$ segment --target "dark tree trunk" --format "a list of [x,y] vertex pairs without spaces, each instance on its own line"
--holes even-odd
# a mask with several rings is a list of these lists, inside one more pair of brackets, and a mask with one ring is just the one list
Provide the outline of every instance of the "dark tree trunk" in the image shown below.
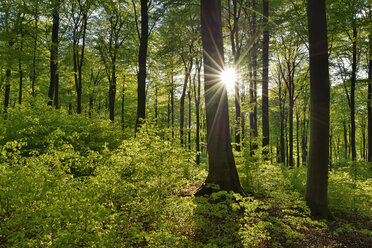
[[172,75],[171,84],[171,88],[170,92],[171,100],[171,118],[172,134],[172,138],[173,140],[175,135],[174,130],[174,86],[173,77]]
[[[185,143],[184,138],[184,119],[185,111],[184,107],[185,103],[186,91],[189,78],[190,75],[187,66],[185,66],[185,76],[183,88],[182,93],[180,100],[180,140],[181,144],[183,144]],[[190,70],[191,72],[191,67]]]
[[288,158],[289,166],[292,167],[294,166],[293,151],[293,104],[294,106],[293,98],[291,99],[289,99],[289,135],[289,156]]
[[297,153],[297,167],[300,167],[300,152],[299,135],[299,114],[297,110],[296,113],[296,137]]
[[366,139],[365,130],[366,132],[365,127],[365,123],[362,123],[362,153],[361,151],[362,157],[365,161],[366,159]]
[[348,143],[347,134],[347,130],[345,121],[343,121],[344,138],[344,157],[347,161],[348,157]]
[[[189,89],[188,92],[188,148],[191,152],[191,94]],[[191,88],[191,84],[190,82],[190,86]]]
[[355,20],[354,18],[353,23],[353,37],[352,48],[353,52],[352,65],[351,86],[350,91],[350,110],[351,130],[351,141],[350,139],[352,154],[352,160],[355,161],[356,159],[356,149],[355,138],[356,140],[355,133],[355,89],[356,77],[357,57],[356,44],[357,32]]
[[111,77],[109,88],[109,119],[112,121],[114,121],[115,115],[115,107],[116,89],[117,84],[116,81],[116,58],[114,58],[112,62],[112,66]]
[[157,120],[158,118],[158,87],[159,86],[155,85],[155,98],[154,107],[154,111],[155,123],[157,126],[158,120]]
[[125,100],[125,78],[124,78],[122,91],[122,95],[121,110],[121,126],[123,131],[125,128],[125,124],[124,126],[125,122],[124,114]]
[[284,127],[285,109],[285,98],[286,97],[282,98],[282,88],[281,79],[280,75],[278,79],[279,81],[279,87],[278,85],[279,91],[279,100],[280,118],[280,158],[279,163],[281,163],[285,164],[285,147],[284,132],[285,128]]
[[369,59],[369,65],[368,80],[369,78],[368,85],[368,99],[367,103],[368,119],[368,162],[372,162],[372,110],[371,106],[372,98],[372,35],[370,35],[369,38],[369,54],[370,52]]
[[89,98],[89,118],[92,118],[93,114],[94,99],[93,96],[94,93],[92,93],[92,94]]
[[332,144],[332,140],[333,136],[332,133],[332,129],[330,129],[329,140],[329,167],[331,171],[333,168],[333,157],[332,148],[333,148]]
[[263,145],[264,149],[262,154],[268,154],[268,150],[267,146],[269,145],[269,109],[268,82],[269,54],[269,33],[268,24],[269,8],[269,4],[268,0],[263,0],[263,23],[264,27],[263,38],[263,53],[262,64],[263,68],[262,75],[262,119]]
[[194,85],[195,108],[196,118],[196,135],[195,139],[196,145],[196,154],[197,152],[196,159],[196,164],[199,165],[200,163],[200,113],[199,115],[200,107],[200,97],[201,79],[200,75],[201,67],[201,62],[198,61],[196,64],[197,74],[197,86]]
[[241,186],[232,152],[231,139],[229,132],[229,123],[227,94],[226,89],[220,81],[216,81],[217,71],[224,67],[223,54],[223,44],[221,14],[221,4],[220,0],[201,0],[202,41],[204,53],[204,65],[205,91],[206,111],[208,146],[209,172],[206,180],[196,194],[197,195],[211,194],[213,191],[209,184],[215,184],[219,186],[221,190],[229,190],[246,195],[245,191]]
[[19,76],[19,92],[18,103],[21,104],[22,104],[23,83],[23,78],[22,59],[23,53],[24,39],[23,24],[24,14],[22,14],[22,16],[20,26],[20,36],[21,34],[20,41],[19,60],[18,66]]
[[52,105],[53,104],[53,100],[56,94],[56,92],[58,96],[58,93],[55,88],[58,83],[59,78],[58,73],[58,50],[59,40],[58,36],[59,30],[59,14],[60,0],[56,0],[54,3],[53,15],[52,34],[52,41],[50,49],[50,83],[48,96],[50,100],[49,99],[48,105]]
[[[239,24],[241,4],[239,10],[238,8],[236,0],[232,0],[233,8],[232,15],[228,15],[233,18],[229,18],[230,39],[231,43],[232,51],[234,59],[235,70],[238,70],[239,65],[240,53],[239,29]],[[241,114],[240,89],[240,85],[238,79],[235,82],[235,108],[236,112],[235,119],[235,147],[237,151],[240,151],[241,137],[241,129],[240,131],[241,123]],[[229,0],[228,3],[229,12],[231,13],[231,5]],[[233,23],[231,23],[231,19],[233,19]]]
[[307,161],[307,146],[308,124],[308,120],[306,119],[307,105],[307,100],[304,104],[304,108],[303,111],[304,115],[303,124],[302,143],[302,164],[305,165],[306,165]]
[[146,107],[146,87],[147,65],[147,58],[148,40],[149,36],[148,13],[148,0],[141,0],[141,28],[140,45],[139,50],[138,61],[139,69],[137,77],[138,81],[137,96],[137,115],[136,126],[135,131],[137,132],[142,123],[145,121]]
[[38,34],[38,17],[39,19],[38,12],[38,0],[37,3],[36,11],[34,19],[35,23],[35,35],[33,51],[33,55],[32,70],[32,74],[31,85],[32,91],[31,95],[34,97],[36,96],[35,87],[35,85],[37,77],[36,70],[37,52]]
[[10,85],[11,73],[11,69],[7,68],[9,69],[6,69],[5,82],[4,101],[4,113],[7,113],[7,110],[9,106],[10,100]]
[[330,91],[328,65],[328,47],[327,36],[326,15],[325,0],[308,0],[309,53],[310,59],[310,140],[309,163],[307,175],[306,194],[305,196],[307,204],[310,208],[313,215],[317,215],[329,219],[331,215],[328,209],[328,200],[327,196],[328,180],[329,132],[329,105]]

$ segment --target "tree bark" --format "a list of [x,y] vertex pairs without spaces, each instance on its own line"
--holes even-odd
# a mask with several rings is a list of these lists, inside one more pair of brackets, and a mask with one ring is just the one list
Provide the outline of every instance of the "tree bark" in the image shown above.
[[[23,78],[22,59],[23,54],[24,38],[23,23],[24,17],[24,13],[23,13],[21,18],[20,19],[20,35],[21,35],[20,39],[19,58],[18,62],[19,80],[19,93],[18,102],[21,106],[22,102],[23,84]],[[24,6],[23,7],[24,9]]]
[[58,93],[58,91],[56,91],[56,84],[57,86],[59,80],[58,65],[58,53],[59,39],[58,35],[59,31],[59,21],[60,17],[59,16],[60,0],[56,0],[55,2],[54,0],[53,18],[52,31],[52,41],[50,49],[50,83],[48,96],[50,100],[49,99],[48,105],[52,105],[53,104],[53,100]]
[[196,164],[199,165],[200,163],[200,112],[199,114],[200,108],[200,97],[201,79],[200,75],[201,67],[201,62],[197,61],[196,63],[197,75],[197,86],[194,85],[195,108],[196,120],[196,135],[195,139],[196,145]]
[[351,86],[350,91],[350,110],[351,130],[351,141],[350,139],[352,154],[352,160],[356,162],[356,149],[355,138],[356,140],[355,133],[355,89],[356,77],[357,57],[356,45],[357,31],[356,26],[355,19],[353,19],[353,35],[352,48],[353,52],[352,65]]
[[269,8],[269,4],[268,0],[263,0],[263,23],[264,27],[263,38],[263,53],[262,64],[263,68],[262,75],[262,118],[263,148],[264,148],[263,153],[264,155],[268,154],[269,136],[269,103],[268,80],[269,58],[269,33],[268,24]]
[[232,191],[246,195],[245,191],[241,186],[236,168],[232,150],[229,123],[227,92],[225,87],[220,80],[215,79],[220,77],[215,71],[222,71],[224,67],[223,52],[222,21],[221,23],[221,4],[220,0],[201,0],[201,14],[202,36],[202,41],[204,53],[204,72],[206,111],[208,147],[209,172],[206,180],[196,194],[197,195],[211,194],[214,190],[210,186],[213,184],[218,185],[220,190]]
[[121,110],[121,125],[123,132],[125,128],[125,126],[124,110],[125,104],[125,76],[123,82],[122,95]]
[[328,65],[328,44],[327,37],[326,14],[325,0],[308,0],[308,19],[310,68],[310,140],[309,163],[307,175],[306,193],[305,197],[307,204],[311,210],[312,215],[320,216],[324,218],[330,218],[332,217],[328,208],[328,200],[327,196],[328,180],[329,132],[329,107],[330,91]]
[[115,115],[115,107],[116,89],[117,84],[116,73],[116,58],[115,55],[113,59],[112,57],[112,63],[111,78],[109,88],[109,119],[112,121],[114,121]]
[[148,0],[141,0],[141,31],[139,52],[138,59],[139,70],[137,76],[138,81],[137,96],[137,113],[136,126],[135,131],[137,132],[140,126],[144,123],[145,119],[146,111],[145,112],[146,106],[146,87],[147,65],[147,55],[149,32],[149,27],[148,20],[149,22],[148,11]]
[[4,100],[4,113],[7,113],[7,110],[9,106],[10,98],[10,84],[11,74],[11,70],[9,67],[7,70],[6,68],[5,83]]
[[184,104],[185,106],[185,101],[187,86],[190,75],[191,67],[192,67],[192,63],[191,61],[191,65],[189,68],[185,63],[185,76],[182,93],[180,100],[180,142],[183,146],[184,143],[186,143],[184,139],[184,122],[185,122],[184,118],[185,112],[184,114],[185,110]]
[[34,30],[35,28],[35,35],[33,51],[33,55],[32,70],[32,77],[31,81],[32,81],[31,85],[32,91],[31,95],[34,97],[36,96],[35,88],[36,78],[37,80],[36,67],[37,53],[38,35],[38,17],[39,19],[38,12],[38,6],[39,2],[37,0],[36,5],[37,3],[34,17],[35,25]]
[[372,98],[372,34],[370,34],[369,37],[369,63],[368,82],[368,99],[367,103],[368,119],[368,162],[372,162],[372,110],[371,106]]

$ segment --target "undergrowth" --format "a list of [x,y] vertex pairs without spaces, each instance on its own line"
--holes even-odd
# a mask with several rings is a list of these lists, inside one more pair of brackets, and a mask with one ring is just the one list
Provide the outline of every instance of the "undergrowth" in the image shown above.
[[[244,151],[235,155],[242,184],[254,196],[244,197],[231,192],[221,191],[213,194],[209,197],[181,197],[178,193],[192,184],[200,184],[206,176],[206,163],[197,166],[194,162],[195,154],[174,143],[166,137],[159,137],[160,132],[153,124],[144,125],[135,138],[128,137],[116,124],[100,119],[88,119],[84,117],[50,109],[23,106],[10,113],[11,119],[0,123],[0,238],[0,247],[237,247],[311,247],[313,236],[323,237],[330,223],[310,218],[310,212],[303,199],[306,179],[306,167],[291,169],[259,159],[255,160],[248,159]],[[356,212],[366,218],[371,215],[371,170],[365,162],[360,162],[333,169],[330,173],[329,192],[329,204],[332,211],[351,213]],[[349,233],[371,236],[371,229],[344,222],[332,230],[330,234],[336,238]],[[321,243],[332,247],[333,243]]]

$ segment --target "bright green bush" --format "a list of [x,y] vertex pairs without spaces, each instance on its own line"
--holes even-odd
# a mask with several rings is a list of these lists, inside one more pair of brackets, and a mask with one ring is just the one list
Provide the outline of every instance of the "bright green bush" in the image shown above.
[[116,124],[110,121],[97,118],[88,119],[83,115],[74,114],[70,115],[64,110],[56,110],[41,101],[36,101],[31,104],[27,103],[9,110],[8,119],[0,124],[0,146],[11,141],[16,141],[26,143],[23,147],[23,151],[27,156],[27,153],[37,151],[44,154],[48,149],[59,148],[65,145],[70,145],[75,150],[83,153],[89,150],[102,151],[106,145],[111,149],[116,148],[120,143],[123,136],[120,127]]

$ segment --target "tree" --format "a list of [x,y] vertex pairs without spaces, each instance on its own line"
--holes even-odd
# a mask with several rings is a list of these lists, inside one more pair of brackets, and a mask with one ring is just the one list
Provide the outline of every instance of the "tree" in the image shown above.
[[268,80],[269,58],[269,35],[268,24],[269,8],[269,4],[268,0],[263,0],[263,22],[264,26],[263,41],[263,50],[262,67],[263,65],[262,72],[262,119],[263,147],[267,147],[263,151],[264,154],[268,154],[267,146],[269,145],[269,111]]
[[246,194],[240,183],[232,151],[229,123],[228,111],[227,94],[226,88],[222,83],[219,74],[223,71],[224,65],[224,59],[221,16],[221,4],[220,0],[201,0],[201,16],[202,40],[204,63],[204,73],[205,95],[206,110],[208,155],[209,169],[208,175],[204,183],[195,195],[210,194],[213,190],[210,186],[210,184],[218,185],[221,190],[231,190],[244,195]]
[[126,18],[123,17],[123,10],[125,7],[125,2],[112,2],[110,1],[103,4],[103,10],[102,15],[107,18],[106,22],[99,23],[100,26],[105,28],[99,28],[98,40],[97,44],[101,59],[103,61],[107,78],[109,82],[109,117],[111,121],[114,121],[115,115],[115,103],[117,84],[117,62],[119,54],[119,50],[122,46],[128,35],[122,35],[125,30]]
[[[149,33],[149,26],[148,22],[149,22],[148,4],[149,0],[141,0],[141,35],[137,24],[137,29],[138,37],[140,41],[140,44],[138,56],[138,71],[137,78],[138,82],[137,97],[137,112],[136,129],[136,133],[141,124],[145,120],[146,112],[146,86],[147,64],[147,56]],[[132,0],[135,13],[136,13],[136,7],[134,2]],[[135,22],[137,23],[137,17]]]
[[370,33],[369,36],[369,62],[368,81],[368,99],[367,103],[368,115],[368,162],[372,162],[372,110],[371,106],[372,96],[372,33]]
[[[52,105],[53,104],[53,100],[54,98],[54,103],[57,109],[58,107],[58,85],[59,81],[58,66],[58,53],[59,39],[58,35],[59,31],[59,27],[60,17],[59,13],[60,9],[60,0],[55,0],[53,3],[53,13],[52,17],[53,21],[52,28],[52,40],[50,48],[50,83],[48,96],[50,100],[48,104],[48,105]],[[35,94],[34,91],[34,87],[33,90],[33,94]]]
[[84,63],[85,55],[85,51],[87,31],[88,21],[90,13],[91,4],[92,4],[91,0],[87,0],[81,1],[71,0],[71,14],[70,18],[72,29],[72,37],[73,59],[73,64],[75,85],[77,96],[77,112],[78,114],[82,113],[82,77],[83,79],[82,68]]
[[328,49],[327,34],[325,0],[308,0],[308,21],[309,43],[310,67],[310,138],[309,161],[307,176],[306,193],[305,197],[307,203],[310,208],[313,215],[318,215],[325,218],[331,217],[328,207],[327,191],[328,185],[328,167],[329,145],[329,105],[330,91],[328,65]]

